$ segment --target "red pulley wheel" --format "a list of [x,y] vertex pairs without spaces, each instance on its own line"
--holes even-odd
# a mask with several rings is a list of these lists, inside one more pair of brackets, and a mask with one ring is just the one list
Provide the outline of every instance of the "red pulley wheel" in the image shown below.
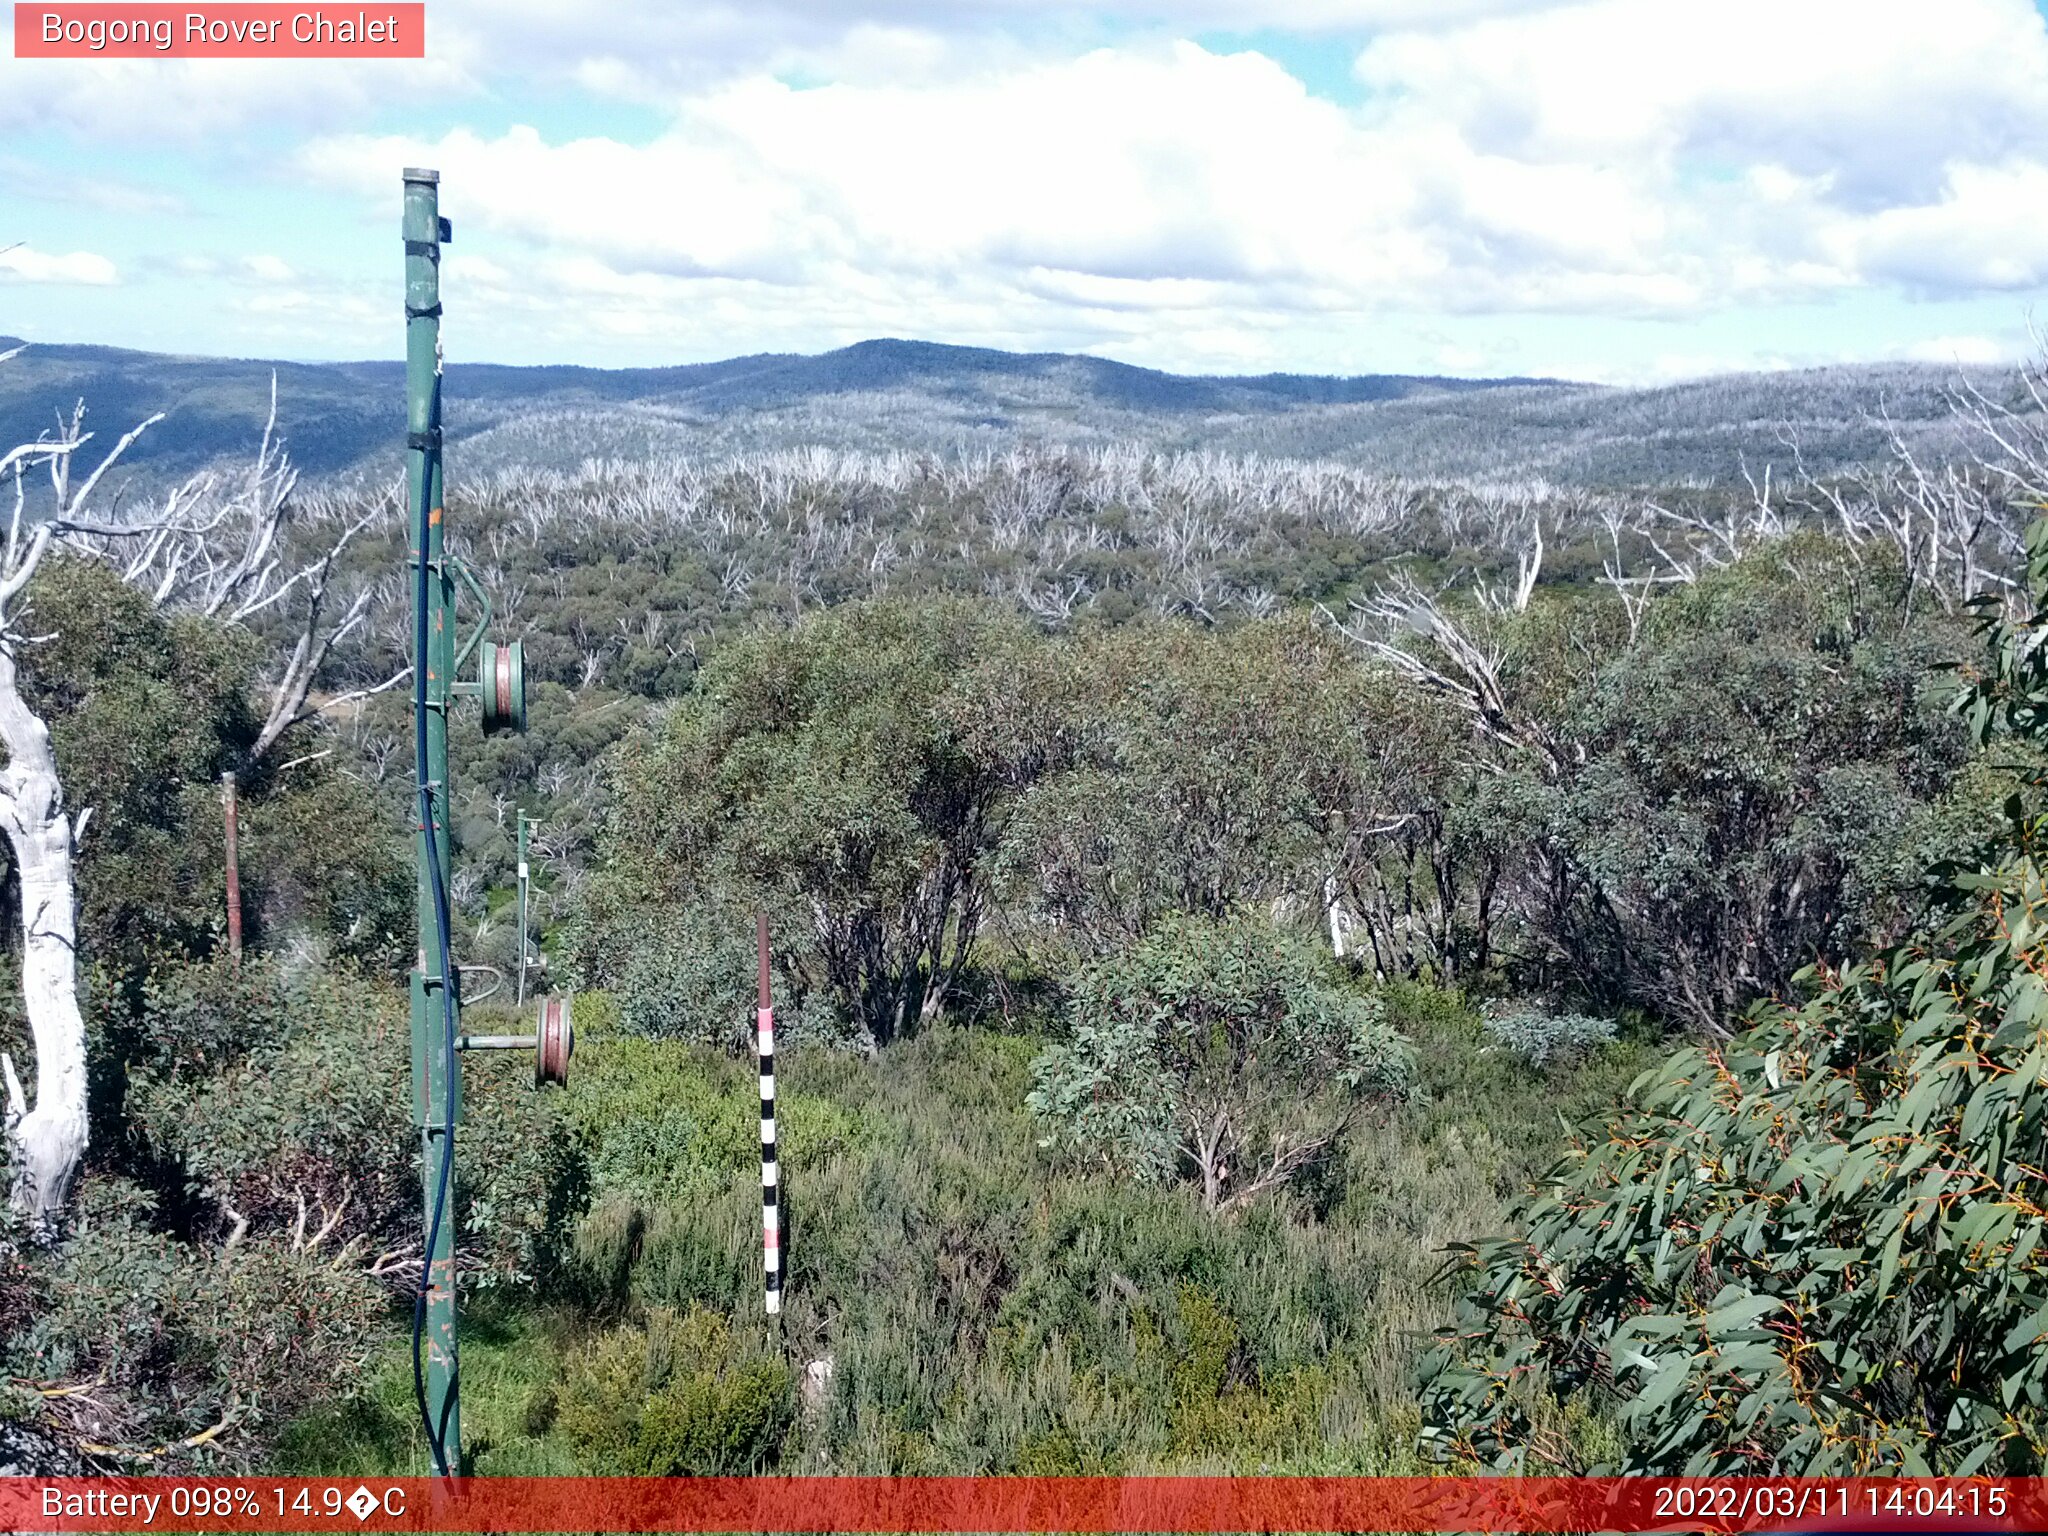
[[573,1047],[572,999],[566,995],[540,999],[537,1026],[536,1067],[536,1087],[547,1084],[566,1085],[568,1066]]
[[481,723],[486,734],[526,731],[527,725],[522,642],[497,643],[485,641],[480,643],[478,652],[477,690],[482,704]]

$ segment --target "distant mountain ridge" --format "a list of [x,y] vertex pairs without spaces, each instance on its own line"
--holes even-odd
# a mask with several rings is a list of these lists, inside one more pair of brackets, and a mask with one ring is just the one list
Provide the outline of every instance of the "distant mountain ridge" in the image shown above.
[[[1798,431],[1809,460],[1823,464],[1866,459],[1880,443],[1866,419],[1880,402],[1911,431],[1945,424],[1942,385],[1955,370],[1899,365],[1713,379],[1655,390],[1619,390],[1542,378],[1463,379],[1431,376],[1179,375],[1082,354],[1028,353],[879,338],[818,355],[760,354],[656,369],[452,364],[444,381],[451,471],[472,474],[510,466],[569,467],[588,459],[747,452],[813,445],[862,450],[974,451],[1042,441],[1080,446],[1111,443],[1337,460],[1408,478],[1538,476],[1579,484],[1627,486],[1735,478],[1745,453],[1772,451],[1779,423]],[[30,437],[81,397],[100,428],[115,432],[161,410],[165,417],[132,453],[133,473],[146,484],[250,452],[260,431],[275,371],[281,428],[294,460],[309,477],[395,469],[402,437],[403,365],[396,361],[306,363],[169,355],[87,345],[35,344],[0,369],[0,438]]]
[[[1009,416],[1041,416],[1049,410],[1087,418],[1273,413],[1313,405],[1349,404],[1535,382],[1379,375],[1338,377],[1275,374],[1253,377],[1182,376],[1090,356],[1019,353],[880,338],[819,355],[761,354],[673,367],[604,369],[567,365],[452,364],[444,380],[451,444],[534,413],[624,410],[669,422],[707,425],[725,416],[796,411],[850,395],[931,398],[923,438],[945,437],[949,427],[973,438]],[[388,456],[402,436],[403,364],[396,361],[301,363],[160,354],[89,345],[35,344],[0,371],[0,427],[30,433],[78,397],[108,426],[166,412],[136,460],[166,474],[245,448],[262,423],[273,369],[277,375],[280,417],[297,463],[309,474],[329,473]],[[0,351],[21,343],[0,336]]]

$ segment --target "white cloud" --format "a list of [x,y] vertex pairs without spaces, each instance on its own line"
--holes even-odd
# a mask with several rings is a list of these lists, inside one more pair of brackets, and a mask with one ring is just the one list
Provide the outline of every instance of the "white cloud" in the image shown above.
[[173,195],[112,175],[77,176],[52,174],[50,168],[18,155],[0,154],[0,183],[13,196],[40,203],[90,208],[132,217],[160,217],[185,212],[184,203]]
[[601,8],[540,0],[436,0],[428,9],[426,58],[418,61],[101,59],[11,61],[11,47],[0,44],[0,130],[57,127],[104,141],[146,135],[154,142],[208,143],[248,125],[336,132],[395,101],[475,102],[494,96],[511,101],[566,88],[665,108],[693,93],[761,73],[866,83],[941,78],[968,65],[1026,59],[1078,37],[1100,40],[1123,30],[1273,29],[1344,35],[1386,27],[1432,28],[1555,7],[1564,0],[1124,0],[1107,7],[1078,0],[611,0]]
[[1951,165],[1937,200],[1881,210],[1836,232],[1834,239],[1866,273],[1916,289],[1938,292],[1969,288],[2015,290],[2048,284],[2048,231],[2037,214],[2048,197],[2048,166],[2038,162],[2016,162],[1998,166]]
[[1632,0],[1591,0],[1462,28],[1394,32],[1370,44],[1356,63],[1360,81],[1386,97],[1389,113],[1452,122],[1476,149],[1530,160],[1618,157],[1647,169],[1669,170],[1687,159],[1710,167],[1768,165],[1831,178],[1836,195],[1887,201],[1931,191],[1943,166],[1957,154],[1979,159],[2048,148],[2048,54],[2041,17],[2029,0],[1845,0],[1725,0],[1713,6],[1669,5]]
[[[337,128],[403,95],[459,100],[475,92],[475,81],[441,60],[47,59],[17,61],[0,57],[0,133],[27,133],[57,129],[82,138],[127,147],[213,147],[227,157],[257,159],[276,147],[278,136]],[[242,137],[253,124],[266,130],[253,144]]]
[[1124,31],[1169,28],[1177,32],[1261,29],[1343,35],[1390,27],[1434,28],[1491,16],[1550,10],[1570,0],[1118,0],[1108,6],[1088,0],[706,0],[683,6],[671,0],[613,0],[600,11],[541,0],[437,0],[431,10],[430,47],[479,79],[511,75],[564,80],[660,103],[753,73],[803,73],[813,78],[869,84],[942,77],[946,71],[1021,59],[1078,37],[1100,41]]
[[47,253],[26,245],[18,245],[10,249],[0,250],[0,279],[26,283],[107,286],[119,282],[119,274],[113,262],[96,253],[76,251],[67,254]]
[[[0,121],[38,110],[82,130],[142,133],[175,118],[226,146],[234,123],[278,123],[284,173],[388,213],[400,165],[437,164],[461,239],[448,266],[489,316],[519,316],[523,335],[638,335],[690,355],[898,334],[1100,350],[1177,366],[1285,365],[1308,335],[1370,338],[1390,316],[1555,313],[1674,319],[1872,289],[1941,298],[2048,286],[2048,227],[2029,217],[2048,197],[2048,28],[2027,0],[1726,0],[1713,7],[1593,0],[1129,0],[1109,12],[1040,0],[619,1],[601,13],[531,0],[436,0],[427,65],[282,66],[91,63],[9,73]],[[531,81],[656,107],[664,129],[642,141],[551,132],[545,91],[528,127],[406,139],[339,131],[401,85],[460,107],[486,94],[514,102]],[[1373,37],[1356,56],[1357,104],[1321,99],[1269,57],[1204,49],[1161,30],[1252,27]],[[312,293],[282,262],[270,281]]]
[[1301,295],[1367,306],[1418,299],[1572,305],[1606,296],[1651,309],[1696,302],[1695,285],[1655,264],[1666,215],[1609,169],[1478,155],[1450,133],[1379,129],[1323,99],[1259,53],[1221,55],[1186,44],[1112,50],[936,84],[797,88],[759,76],[692,98],[667,134],[644,146],[594,138],[552,144],[530,127],[488,139],[460,131],[435,142],[341,137],[311,145],[301,161],[310,176],[382,198],[402,162],[436,163],[446,176],[450,210],[505,237],[588,256],[620,272],[750,279],[780,285],[839,280],[849,271],[957,283],[993,277],[1120,307],[1176,304],[1192,292],[1291,307]]
[[615,306],[677,301],[654,277],[760,284],[758,303],[780,313],[865,315],[870,331],[945,299],[982,304],[979,330],[1002,330],[1020,312],[1068,311],[1077,326],[1121,334],[1124,316],[1201,306],[1249,327],[1302,311],[1573,312],[1681,316],[1732,303],[1811,299],[1877,281],[1933,291],[2048,282],[2048,238],[2019,223],[2048,161],[2048,33],[2026,0],[1953,0],[1935,17],[1913,0],[1735,0],[1711,13],[1616,0],[1481,9],[1504,13],[1388,32],[1358,59],[1369,100],[1356,110],[1316,97],[1269,57],[1136,41],[1075,56],[961,64],[935,34],[873,26],[859,32],[860,77],[803,89],[759,72],[680,97],[669,129],[648,143],[457,131],[435,142],[338,136],[310,145],[300,163],[314,179],[382,199],[402,162],[439,164],[454,214],[503,240],[574,258],[556,280]]
[[262,283],[281,284],[293,281],[297,275],[289,265],[273,254],[260,253],[230,258],[205,255],[187,255],[174,258],[167,265],[182,276],[202,278],[251,279]]
[[1983,335],[1954,335],[1929,338],[1900,348],[1898,355],[1905,360],[1945,364],[1986,365],[2016,362],[2022,354],[2015,346]]
[[1929,294],[2031,286],[2048,280],[2048,244],[2010,198],[2038,197],[2048,155],[2048,31],[2030,0],[1757,0],[1727,0],[1713,7],[1646,5],[1637,0],[1591,0],[1534,14],[1436,30],[1395,32],[1372,42],[1356,62],[1381,131],[1448,133],[1481,156],[1524,166],[1600,167],[1615,184],[1615,208],[1632,207],[1647,229],[1662,224],[1660,268],[1682,274],[1694,257],[1710,266],[1702,299],[1817,293],[1861,282],[1899,283]]

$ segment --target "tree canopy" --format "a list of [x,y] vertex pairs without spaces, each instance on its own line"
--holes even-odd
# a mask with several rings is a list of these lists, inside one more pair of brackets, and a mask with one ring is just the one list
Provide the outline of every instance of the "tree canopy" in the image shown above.
[[1036,1060],[1028,1105],[1048,1129],[1047,1145],[1063,1145],[1144,1179],[1193,1175],[1208,1210],[1230,1210],[1278,1187],[1331,1148],[1355,1115],[1371,1101],[1405,1091],[1410,1071],[1403,1040],[1389,1027],[1380,1000],[1339,985],[1301,938],[1246,914],[1227,919],[1167,918],[1137,944],[1084,970],[1072,986],[1066,1038]]
[[1986,663],[1973,670],[1960,713],[2015,776],[1998,835],[1975,855],[1936,866],[1943,893],[1934,919],[1865,961],[1803,973],[1804,1001],[1762,1003],[1732,1041],[1686,1049],[1638,1079],[1604,1136],[1582,1141],[1509,1223],[1516,1234],[1458,1250],[1459,1311],[1425,1364],[1426,1439],[1444,1450],[1510,1467],[1575,1462],[1555,1401],[1585,1396],[1614,1413],[1621,1432],[1615,1470],[1636,1473],[2038,1473],[2048,1446],[2048,1179],[2035,1152],[2048,1132],[2048,784],[2039,770],[2048,712],[2048,520],[2028,531],[2030,605],[2016,618],[1985,608]]

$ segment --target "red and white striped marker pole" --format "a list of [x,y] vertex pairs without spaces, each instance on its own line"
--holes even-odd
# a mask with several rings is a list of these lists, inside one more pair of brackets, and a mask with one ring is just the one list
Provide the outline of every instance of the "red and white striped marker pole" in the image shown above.
[[764,910],[758,917],[758,978],[757,1045],[760,1079],[762,1212],[764,1247],[765,1312],[770,1315],[779,1314],[782,1282],[779,1180],[776,1137],[775,1110],[773,1013],[770,992],[768,918]]

